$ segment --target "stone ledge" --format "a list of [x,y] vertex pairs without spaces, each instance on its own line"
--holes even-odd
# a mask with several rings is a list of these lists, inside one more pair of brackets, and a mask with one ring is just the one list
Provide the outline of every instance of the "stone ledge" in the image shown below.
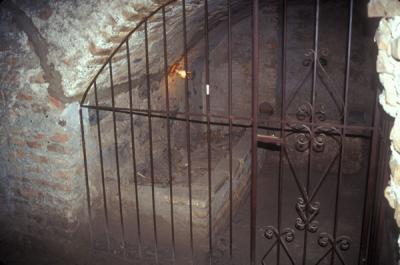
[[370,0],[368,4],[368,16],[371,17],[385,17],[400,16],[400,1],[396,0]]

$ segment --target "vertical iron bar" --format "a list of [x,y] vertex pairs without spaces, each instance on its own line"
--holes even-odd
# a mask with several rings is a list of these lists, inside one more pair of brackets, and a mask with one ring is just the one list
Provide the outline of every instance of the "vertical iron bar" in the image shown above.
[[[334,220],[333,237],[336,241],[337,233],[337,229],[339,217],[339,211],[340,194],[341,182],[343,175],[343,162],[345,151],[346,128],[347,124],[348,99],[349,85],[351,56],[352,40],[352,34],[353,12],[353,0],[350,0],[348,30],[347,40],[346,61],[345,79],[343,99],[344,104],[343,111],[343,116],[342,120],[343,124],[343,128],[341,130],[340,153],[339,165],[336,189],[335,203]],[[332,251],[331,260],[331,264],[334,264],[335,255]]]
[[228,16],[228,98],[229,132],[229,255],[232,260],[233,228],[233,190],[232,192],[233,186],[233,178],[232,147],[232,27],[231,0],[227,0]]
[[116,165],[117,180],[118,196],[119,204],[120,222],[122,234],[123,244],[124,253],[126,256],[126,245],[125,230],[123,212],[122,200],[121,187],[120,169],[119,162],[118,140],[117,133],[116,121],[115,102],[115,98],[113,81],[112,66],[112,62],[111,59],[109,63],[110,77],[111,90],[112,102],[112,114],[113,118],[114,136],[115,151]]
[[172,256],[173,262],[175,265],[176,259],[175,233],[174,220],[174,214],[173,189],[172,166],[172,157],[171,147],[170,114],[169,92],[168,75],[168,65],[167,42],[166,27],[165,6],[162,9],[163,33],[163,37],[164,59],[164,68],[166,100],[166,107],[167,115],[166,119],[167,125],[167,139],[168,165],[169,183],[170,209],[171,229],[172,251]]
[[381,158],[378,172],[377,173],[378,184],[375,190],[377,194],[374,196],[377,196],[375,200],[376,203],[375,212],[373,215],[375,219],[371,226],[372,228],[370,240],[371,244],[370,249],[371,249],[368,264],[379,264],[381,256],[377,249],[382,241],[382,235],[383,233],[385,208],[382,204],[385,199],[384,196],[384,185],[389,182],[390,175],[388,172],[389,169],[388,162],[390,154],[390,147],[389,149],[390,142],[388,133],[391,127],[389,122],[388,122],[387,118],[383,118],[382,130],[380,136],[380,152],[379,157]]
[[[189,118],[190,120],[189,90],[188,77],[186,74],[185,79],[185,114],[187,146],[188,178],[189,202],[189,221],[190,229],[189,227],[190,239],[190,243],[191,259],[192,265],[194,261],[193,232],[193,213],[192,196],[192,192],[191,157],[191,142],[190,123]],[[187,44],[187,40],[186,17],[186,4],[185,0],[182,0],[183,29],[183,37],[184,59],[184,69],[187,74],[188,70],[188,59],[187,55],[188,51]]]
[[135,196],[136,215],[137,223],[138,246],[139,257],[142,257],[142,247],[141,230],[140,215],[138,194],[137,171],[136,161],[135,146],[135,141],[134,126],[132,110],[133,110],[132,88],[131,71],[130,56],[129,45],[129,41],[127,38],[126,42],[127,56],[128,73],[129,93],[129,100],[130,118],[131,140],[132,157],[133,173],[134,182]]
[[[281,132],[282,146],[280,150],[279,166],[278,187],[278,217],[277,215],[278,229],[279,233],[281,233],[282,211],[282,207],[283,179],[284,166],[283,162],[284,158],[284,153],[283,149],[285,145],[285,136],[286,114],[286,109],[285,105],[286,103],[285,99],[286,95],[286,56],[287,34],[287,1],[283,0],[282,7],[282,17],[283,21],[282,26],[282,40],[281,48],[282,46],[281,54],[282,52],[281,79],[281,115]],[[277,246],[277,265],[281,264],[280,263],[280,250],[281,252],[280,243]]]
[[149,140],[150,162],[151,186],[152,205],[153,219],[153,225],[155,245],[155,259],[157,265],[158,263],[158,246],[157,223],[156,216],[155,193],[154,171],[153,150],[152,132],[151,101],[151,92],[150,75],[149,62],[148,39],[148,22],[146,18],[144,25],[145,31],[145,46],[146,68],[146,72],[147,92],[148,114],[148,118]]
[[252,146],[251,150],[252,156],[251,192],[251,214],[250,218],[251,223],[250,246],[250,265],[256,265],[256,214],[257,206],[256,208],[257,200],[257,172],[258,168],[257,157],[257,140],[258,118],[258,98],[259,76],[259,7],[259,0],[253,0],[252,11]]
[[209,13],[208,8],[208,0],[205,0],[204,9],[204,26],[205,32],[204,30],[205,48],[205,70],[206,94],[206,103],[207,125],[207,150],[208,156],[207,154],[208,160],[207,159],[208,167],[208,209],[209,213],[208,217],[209,239],[209,263],[212,264],[213,254],[213,247],[212,224],[212,199],[211,192],[212,188],[211,173],[211,137],[210,114],[210,100],[209,87],[210,83],[209,56],[209,32],[208,17]]
[[90,193],[89,182],[88,167],[86,149],[86,143],[85,139],[84,126],[82,112],[82,107],[80,106],[79,112],[80,118],[81,134],[82,142],[83,156],[84,164],[85,182],[88,208],[89,228],[89,233],[90,243],[93,244],[93,239],[92,220],[91,199]]
[[360,238],[360,244],[359,257],[358,264],[369,264],[367,259],[369,254],[370,237],[371,221],[375,196],[373,196],[375,188],[376,182],[377,158],[378,153],[379,135],[379,130],[378,128],[381,117],[381,114],[379,108],[379,96],[378,98],[379,90],[376,88],[375,101],[374,119],[373,124],[374,128],[372,134],[372,138],[370,146],[370,152],[368,174],[368,178],[364,190],[364,202],[362,224],[362,232]]
[[98,105],[97,84],[97,83],[95,79],[94,85],[95,103],[96,109],[97,129],[98,137],[99,151],[100,163],[101,175],[102,185],[103,199],[103,203],[105,218],[106,233],[107,249],[110,250],[110,244],[109,223],[108,211],[107,202],[106,191],[105,182],[104,165],[103,158],[101,134],[100,121]]
[[[315,14],[314,43],[314,47],[313,51],[314,53],[313,70],[312,81],[311,102],[312,108],[310,121],[311,120],[312,125],[310,127],[310,144],[314,138],[314,128],[313,124],[315,123],[316,91],[317,87],[316,85],[317,79],[318,54],[319,28],[319,14],[320,4],[319,0],[315,0]],[[312,159],[313,161],[312,151],[313,153],[311,143],[309,146],[307,177],[306,186],[306,192],[307,198],[304,198],[306,202],[306,207],[305,211],[306,219],[306,226],[304,230],[303,256],[302,264],[305,265],[307,261],[307,241],[308,243],[309,213],[310,205],[312,202],[308,199],[309,194],[311,175],[313,166]]]

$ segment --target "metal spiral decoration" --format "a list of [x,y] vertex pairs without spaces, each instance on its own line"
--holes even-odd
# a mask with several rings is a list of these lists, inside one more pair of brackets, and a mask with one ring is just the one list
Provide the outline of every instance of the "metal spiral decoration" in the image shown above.
[[274,238],[279,239],[279,238],[283,239],[287,242],[289,243],[293,241],[295,238],[295,232],[293,229],[289,228],[287,228],[283,229],[281,233],[279,233],[278,229],[272,226],[269,226],[265,228],[264,235],[265,238],[270,239]]
[[302,103],[304,104],[299,105],[297,110],[296,115],[297,120],[302,121],[306,120],[307,118],[310,119],[312,118],[313,114],[314,113],[314,114],[319,121],[321,121],[321,122],[326,120],[326,108],[324,104],[320,104],[316,110],[314,111],[314,107],[308,102]]
[[318,120],[322,122],[326,120],[326,109],[324,104],[320,104],[319,107],[319,108],[315,113]]
[[326,248],[324,247],[330,246],[336,249],[341,249],[339,250],[345,251],[349,250],[351,246],[351,238],[347,236],[341,236],[334,239],[333,236],[327,233],[321,233],[318,240],[318,243],[320,246]]
[[325,148],[326,136],[325,134],[318,134],[314,137],[313,144],[313,150],[316,152],[323,152]]
[[303,198],[298,198],[296,205],[296,212],[297,212],[299,216],[296,220],[295,227],[299,230],[304,230],[306,229],[306,227],[309,232],[314,233],[318,230],[319,226],[319,222],[315,220],[314,220],[319,213],[320,207],[320,202],[310,203],[307,204]]
[[294,230],[290,228],[286,228],[280,231],[279,233],[278,229],[272,226],[269,226],[265,228],[264,233],[264,237],[269,240],[274,239],[276,239],[275,240],[271,247],[267,250],[262,259],[262,265],[266,265],[267,263],[266,262],[267,258],[274,248],[279,245],[281,246],[288,257],[289,259],[293,261],[291,256],[285,243],[289,243],[295,240],[295,232]]
[[312,114],[312,107],[310,103],[307,102],[302,104],[298,107],[298,110],[296,114],[296,118],[300,121],[302,121],[306,119],[306,118],[310,118]]
[[298,152],[304,152],[309,149],[310,140],[310,136],[309,135],[304,133],[299,133],[301,134],[296,135],[296,139],[295,148]]

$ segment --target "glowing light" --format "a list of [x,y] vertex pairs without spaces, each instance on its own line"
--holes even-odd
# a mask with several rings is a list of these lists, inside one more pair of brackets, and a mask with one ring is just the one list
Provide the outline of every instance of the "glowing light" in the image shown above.
[[176,71],[179,76],[184,79],[188,76],[188,73],[184,70],[178,70]]

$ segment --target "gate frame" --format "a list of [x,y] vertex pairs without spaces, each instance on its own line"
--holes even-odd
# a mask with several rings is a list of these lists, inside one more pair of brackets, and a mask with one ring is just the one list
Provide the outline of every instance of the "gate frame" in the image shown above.
[[[258,116],[259,66],[259,0],[252,0],[252,116],[250,120],[244,117],[232,115],[232,41],[231,0],[227,0],[228,12],[228,66],[229,116],[223,116],[210,114],[210,96],[206,93],[206,114],[191,113],[188,104],[188,77],[185,78],[186,104],[186,111],[175,113],[175,117],[171,116],[168,99],[166,105],[167,111],[157,111],[151,110],[151,103],[149,99],[147,110],[132,108],[132,92],[131,69],[129,55],[129,37],[143,26],[145,27],[146,67],[148,92],[150,90],[147,25],[148,21],[158,12],[162,11],[165,83],[168,96],[168,68],[165,12],[167,6],[178,1],[174,0],[165,3],[152,12],[140,22],[123,40],[114,50],[92,80],[86,90],[80,103],[79,114],[80,118],[87,204],[88,206],[89,230],[91,241],[93,232],[91,225],[92,215],[87,156],[82,108],[96,110],[98,119],[99,111],[109,111],[113,113],[116,158],[118,153],[115,118],[115,113],[128,113],[131,117],[131,124],[133,115],[148,116],[150,139],[152,134],[151,125],[152,117],[161,117],[166,119],[168,123],[173,119],[186,121],[186,130],[187,141],[190,146],[190,124],[194,117],[202,119],[207,128],[209,217],[209,241],[210,265],[212,261],[212,248],[211,183],[211,165],[210,126],[216,123],[211,119],[224,119],[229,122],[221,123],[229,127],[230,183],[230,209],[229,213],[230,223],[229,232],[230,236],[229,253],[232,258],[232,141],[231,137],[232,127],[239,121],[251,122],[246,126],[252,130],[251,165],[251,197],[250,265],[256,265],[256,251],[257,171],[258,167],[257,154],[258,143],[262,142],[281,146],[285,146],[286,118],[285,88],[286,84],[287,0],[282,1],[283,22],[282,39],[282,78],[281,82],[282,96],[280,127],[264,127],[281,132],[281,137],[259,135],[258,130],[263,127],[258,124],[261,121]],[[371,151],[369,162],[369,169],[364,202],[362,236],[360,244],[360,254],[358,264],[366,264],[373,265],[376,261],[376,251],[380,237],[379,233],[382,216],[382,190],[378,190],[387,179],[387,166],[378,165],[377,157],[378,153],[385,154],[385,163],[388,157],[385,151],[388,143],[381,140],[388,132],[388,122],[384,121],[383,128],[379,128],[381,113],[378,100],[378,91],[376,91],[376,97],[374,116],[374,122],[372,127],[360,126],[352,126],[347,124],[347,97],[349,85],[351,42],[354,0],[350,0],[346,62],[344,104],[342,125],[334,124],[335,128],[340,130],[342,141],[346,136],[346,130],[368,130],[372,132]],[[114,100],[114,92],[112,96],[112,107],[103,107],[98,105],[96,81],[107,65],[110,67],[111,90],[113,92],[112,73],[112,59],[121,49],[126,43],[128,65],[130,104],[129,109],[115,107]],[[208,0],[204,0],[204,28],[206,68],[206,86],[209,87],[208,7]],[[282,216],[280,211],[282,187],[283,152],[281,147],[279,167],[278,196],[278,225],[277,230],[280,235],[282,229],[280,225]],[[192,202],[191,187],[190,150],[188,150],[188,160],[190,220],[190,243],[191,253],[193,261]],[[315,7],[314,62],[318,60],[319,0],[315,0]],[[184,57],[184,68],[187,73],[187,52],[185,0],[181,0],[183,9]],[[317,64],[313,62],[312,106],[315,106],[315,99]],[[303,124],[311,127],[312,132],[315,126],[323,124],[315,120],[315,111],[312,107],[310,120]],[[154,231],[157,234],[154,192],[154,179],[152,173],[152,191]],[[87,95],[93,89],[96,96],[96,106],[85,104]],[[173,239],[172,255],[175,260],[174,224],[173,204],[171,199],[172,241]],[[118,186],[122,231],[124,227],[119,175],[118,171]],[[138,221],[138,232],[139,236],[138,249],[141,254],[140,223]],[[340,162],[343,160],[344,148],[341,144]],[[156,263],[158,250],[156,235],[155,243]],[[280,244],[278,244],[277,262],[279,263]],[[137,203],[137,184],[135,171],[135,186]],[[168,125],[168,145],[170,148],[170,135]],[[169,166],[171,166],[171,154],[169,148]],[[171,181],[170,194],[172,199],[173,190]],[[132,142],[134,138],[133,128],[131,128]],[[340,165],[339,183],[342,174]],[[336,208],[339,203],[336,199]],[[335,224],[338,216],[335,215]],[[119,168],[117,157],[117,170]],[[102,148],[100,143],[100,153]]]

